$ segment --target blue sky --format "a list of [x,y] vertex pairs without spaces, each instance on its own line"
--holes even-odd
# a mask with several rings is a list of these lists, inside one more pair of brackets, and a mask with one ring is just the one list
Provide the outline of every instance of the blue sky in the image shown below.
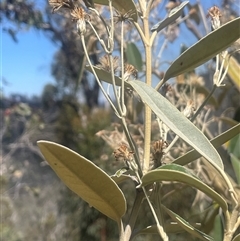
[[[12,93],[18,93],[26,95],[30,97],[33,95],[40,95],[45,84],[50,83],[54,83],[54,79],[51,75],[51,64],[53,56],[57,49],[57,46],[52,43],[41,31],[30,29],[30,30],[17,33],[18,43],[14,42],[9,35],[1,30],[1,74],[3,81],[1,81],[1,89],[4,95],[8,95]],[[213,0],[211,1],[203,1],[205,13],[208,8],[214,4],[219,5],[220,1]],[[195,38],[191,38],[192,34],[184,33],[188,35],[182,37],[186,40],[185,44],[189,45],[197,41]],[[41,5],[45,4],[44,0],[39,0],[39,4],[41,1]],[[190,1],[193,5],[196,1]]]
[[[47,83],[55,82],[51,74],[51,65],[52,59],[57,47],[46,38],[42,32],[31,29],[26,32],[21,32],[17,33],[18,43],[15,43],[10,36],[6,33],[2,31],[2,51],[1,55],[2,61],[1,65],[2,69],[2,75],[4,80],[2,83],[2,88],[4,95],[8,95],[11,93],[16,93],[25,94],[29,96],[36,94],[38,95],[42,92],[43,86]],[[6,80],[7,84],[4,84]]]

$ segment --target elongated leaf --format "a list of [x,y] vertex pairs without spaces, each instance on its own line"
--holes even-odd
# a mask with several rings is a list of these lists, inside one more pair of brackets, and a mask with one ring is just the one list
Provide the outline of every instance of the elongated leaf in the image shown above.
[[204,219],[201,219],[201,231],[202,231],[209,234],[212,229],[213,231],[215,217],[219,214],[219,204],[218,206],[215,202],[214,204],[208,207],[208,208],[201,212],[201,215],[203,215]]
[[190,145],[198,152],[210,162],[213,166],[217,166],[223,169],[223,164],[221,159],[218,153],[215,149],[210,142],[198,128],[189,120],[175,107],[167,100],[154,89],[146,84],[142,82],[138,81],[129,81],[128,83],[133,87],[140,96],[142,98],[143,102],[147,104],[152,110],[169,128]]
[[143,63],[142,61],[142,57],[137,47],[134,43],[128,43],[126,48],[126,52],[127,62],[132,65],[140,71],[142,70]]
[[[130,17],[131,18],[136,22],[137,22],[138,16],[136,7],[133,1],[131,0],[112,0],[112,4],[115,9],[120,13],[124,14],[128,13]],[[104,5],[109,5],[109,0],[94,0],[94,3]]]
[[[231,139],[239,133],[240,133],[240,124],[239,124],[235,126],[221,134],[210,141],[215,148],[217,148],[219,147]],[[185,165],[202,156],[196,151],[195,150],[191,150],[184,155],[176,159],[175,159],[173,163],[181,165]]]
[[119,222],[121,218],[125,213],[126,209],[126,201],[124,196],[122,192],[113,180],[103,171],[90,161],[73,151],[61,145],[52,142],[44,141],[38,141],[38,145],[42,153],[49,164],[63,182],[74,192],[84,200],[92,206],[107,216],[116,221]]
[[180,5],[170,11],[169,16],[160,22],[154,25],[151,29],[152,32],[156,31],[158,32],[162,30],[162,29],[166,27],[173,22],[182,15],[183,8],[187,5],[189,1],[185,1],[180,4]]
[[212,233],[211,231],[213,238],[214,236],[214,240],[223,240],[223,236],[224,230],[223,231],[222,221],[220,215],[218,215],[215,217],[214,224],[214,228]]
[[240,65],[237,60],[233,57],[229,58],[229,61],[225,61],[224,64],[224,68],[226,68],[228,64],[228,74],[228,75],[234,84],[236,88],[237,88],[239,92],[240,90],[240,77],[239,73]]
[[152,171],[150,171],[142,177],[142,186],[145,186],[151,184],[155,182],[168,181],[176,181],[184,183],[191,186],[192,187],[194,187],[203,192],[213,199],[213,200],[217,202],[220,207],[225,211],[227,210],[227,204],[223,198],[216,192],[211,188],[204,183],[193,174],[192,174],[190,170],[182,166],[174,164],[168,164],[170,165],[165,165],[159,168]]
[[164,82],[171,78],[183,73],[191,70],[204,63],[212,58],[225,49],[240,37],[240,31],[238,31],[240,24],[240,17],[239,17],[218,28],[220,29],[215,30],[200,40],[195,44],[189,48],[176,59],[171,65],[166,72],[164,78]]
[[238,127],[239,125],[238,132],[236,132],[236,135],[233,139],[232,137],[229,143],[228,151],[233,154],[238,158],[240,159],[240,147],[239,149],[240,143],[240,124],[239,122]]
[[201,240],[208,241],[213,241],[213,238],[197,229],[181,217],[172,211],[167,208],[163,205],[162,206],[164,209],[174,221],[175,221],[184,229],[189,233],[195,236],[196,237],[200,238]]
[[230,154],[232,164],[237,180],[238,184],[240,184],[240,159],[239,159],[235,156],[232,154]]

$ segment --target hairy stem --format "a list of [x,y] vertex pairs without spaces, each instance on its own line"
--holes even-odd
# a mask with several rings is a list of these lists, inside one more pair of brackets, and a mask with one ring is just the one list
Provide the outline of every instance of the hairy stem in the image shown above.
[[113,109],[117,116],[119,116],[119,114],[111,99],[110,99],[108,95],[104,89],[94,69],[88,54],[85,42],[84,35],[81,35],[81,39],[85,55],[89,64],[94,75],[98,83],[101,90],[105,97],[108,101],[110,105]]
[[120,48],[121,54],[121,67],[122,71],[121,75],[122,73],[121,89],[121,101],[122,113],[123,111],[122,115],[125,116],[126,116],[126,107],[124,101],[125,98],[124,97],[125,90],[124,87],[125,80],[124,79],[124,50],[123,46],[124,38],[124,23],[122,20],[121,25],[121,41],[120,46],[121,44]]
[[[151,86],[152,80],[151,82],[152,74],[152,56],[151,49],[152,45],[150,43],[149,21],[148,19],[149,17],[149,11],[145,11],[144,13],[143,11],[143,22],[145,38],[144,45],[145,49],[146,63],[146,84]],[[147,173],[149,169],[150,159],[150,152],[151,132],[151,110],[146,104],[145,106],[144,113],[145,117],[144,122],[144,148],[143,169],[143,174]]]

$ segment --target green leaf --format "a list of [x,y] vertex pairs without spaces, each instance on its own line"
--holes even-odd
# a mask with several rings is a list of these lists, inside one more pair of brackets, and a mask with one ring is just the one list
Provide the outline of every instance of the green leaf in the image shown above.
[[128,63],[132,65],[140,71],[142,70],[142,67],[143,65],[141,53],[139,51],[137,47],[134,43],[128,43],[126,48],[126,52],[127,62]]
[[176,181],[184,183],[192,187],[194,187],[203,192],[217,202],[220,207],[225,211],[227,210],[227,204],[225,200],[216,192],[211,188],[204,183],[199,179],[188,169],[182,166],[174,164],[168,164],[170,165],[165,165],[159,168],[152,171],[150,171],[142,177],[142,186],[145,186],[151,184],[155,182],[168,181]]
[[240,183],[240,161],[237,157],[232,154],[230,154],[231,160],[235,175],[236,175],[237,181],[239,185]]
[[[236,135],[234,138],[233,137],[230,141],[228,149],[229,153],[231,153],[235,155],[236,157],[240,158],[240,147],[239,149],[240,143],[240,134]],[[239,125],[238,132],[236,133],[240,133],[240,123]]]
[[191,47],[189,48],[176,59],[171,65],[166,72],[164,78],[164,82],[171,78],[193,69],[209,60],[225,49],[240,37],[240,31],[238,31],[240,24],[240,16],[222,26],[216,30],[213,31],[199,41]]
[[204,157],[215,167],[219,167],[223,170],[223,164],[221,159],[218,153],[215,149],[210,142],[200,130],[189,120],[174,106],[165,98],[161,95],[154,89],[150,86],[140,81],[129,81],[128,83],[132,86],[141,97],[143,102],[147,104],[152,110],[169,128],[190,145],[198,152]]
[[167,208],[163,205],[162,204],[163,209],[168,213],[171,218],[175,221],[185,230],[189,233],[196,237],[200,238],[201,240],[208,241],[213,241],[213,238],[197,229],[181,217],[172,211]]
[[38,141],[38,145],[43,155],[49,164],[62,181],[74,192],[84,200],[89,203],[90,206],[92,206],[110,218],[118,222],[119,222],[126,211],[126,201],[124,196],[122,192],[113,180],[102,170],[90,161],[73,151],[61,145],[52,142],[44,141]]
[[[120,13],[124,14],[129,13],[130,18],[132,18],[136,23],[138,19],[138,17],[137,10],[135,5],[133,1],[131,0],[112,0],[112,4],[115,9]],[[94,0],[94,3],[104,5],[109,5],[109,0]]]
[[[217,148],[221,146],[228,141],[238,134],[240,131],[240,124],[237,125],[226,131],[218,136],[214,138],[210,141],[215,148]],[[195,150],[191,150],[184,155],[176,159],[175,159],[173,163],[181,165],[185,165],[202,156]]]
[[185,1],[181,3],[181,4],[170,11],[169,16],[160,22],[154,25],[151,29],[152,32],[156,31],[158,32],[162,30],[162,29],[166,27],[173,22],[182,15],[183,8],[187,5],[189,1]]
[[214,236],[214,240],[223,240],[223,232],[224,232],[223,230],[221,217],[218,214],[215,218],[214,223],[214,228],[212,232],[211,231],[213,238]]
[[224,61],[224,68],[226,69],[228,65],[228,75],[237,89],[238,89],[239,92],[240,90],[240,82],[239,73],[240,65],[237,59],[232,56],[227,60],[229,61]]
[[202,231],[209,234],[213,229],[214,225],[214,221],[216,217],[219,213],[219,205],[216,203],[214,203],[214,204],[210,206],[206,209],[202,211],[200,215],[204,217],[201,220],[201,231]]

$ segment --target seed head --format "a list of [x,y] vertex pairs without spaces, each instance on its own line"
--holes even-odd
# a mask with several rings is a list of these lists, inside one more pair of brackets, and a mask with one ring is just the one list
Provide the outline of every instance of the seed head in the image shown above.
[[76,20],[77,22],[77,30],[79,34],[84,34],[86,31],[86,20],[89,20],[89,16],[85,11],[83,8],[79,7],[75,7],[71,12],[71,14],[73,18],[73,20]]
[[195,109],[193,100],[189,100],[187,103],[187,104],[183,112],[184,116],[188,117],[186,118],[191,118],[193,116]]
[[212,6],[214,7],[211,7],[208,11],[207,17],[211,17],[212,27],[214,30],[220,27],[221,23],[220,25],[220,18],[222,15],[219,8],[216,6]]
[[168,143],[162,139],[159,140],[154,142],[152,146],[153,150],[152,156],[153,155],[154,168],[156,168],[162,165],[162,160],[161,162],[162,157],[165,153],[164,152],[164,148],[165,150],[168,146]]
[[[108,55],[106,55],[102,56],[99,60],[100,64],[99,64],[96,66],[108,72],[112,71],[111,70],[110,63],[110,59]],[[113,59],[113,67],[115,73],[118,70],[119,66],[119,58],[116,56],[114,56]]]
[[122,143],[119,148],[118,148],[113,152],[114,156],[117,161],[128,161],[133,159],[133,156],[134,152],[130,151],[129,150],[128,146],[126,144]]
[[124,80],[128,80],[131,75],[133,75],[136,80],[138,72],[137,70],[133,65],[129,64],[125,64],[124,67]]

